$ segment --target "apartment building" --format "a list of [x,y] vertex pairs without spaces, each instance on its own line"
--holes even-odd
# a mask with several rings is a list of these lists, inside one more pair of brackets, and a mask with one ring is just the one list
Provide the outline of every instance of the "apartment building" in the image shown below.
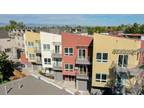
[[113,67],[115,67],[116,71],[118,71],[122,73],[133,67],[137,66],[139,64],[140,56],[139,50],[141,47],[141,41],[137,39],[132,39],[121,37],[107,36],[109,35],[94,34],[93,47],[93,58],[92,75],[92,91],[97,88],[101,88],[100,89],[109,87],[107,85],[107,84],[110,78],[110,73]]
[[56,80],[62,80],[62,57],[61,42],[61,35],[50,33],[44,32],[40,32],[41,47],[42,57],[42,65],[44,69],[46,74],[50,74],[53,75]]
[[90,83],[89,81],[91,80],[90,77],[92,66],[91,68],[92,58],[91,60],[92,54],[92,37],[88,36],[74,34],[66,33],[62,33],[62,67],[63,79],[65,80],[72,81],[76,81],[76,87],[81,90],[86,90],[88,87],[88,83]]
[[27,58],[29,63],[41,65],[41,54],[40,39],[40,33],[26,31],[24,35],[24,40],[25,48],[25,52],[26,58]]

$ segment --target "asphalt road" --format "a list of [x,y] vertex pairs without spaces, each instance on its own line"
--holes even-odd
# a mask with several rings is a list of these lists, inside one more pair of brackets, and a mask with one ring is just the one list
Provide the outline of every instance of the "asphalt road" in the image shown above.
[[[46,83],[43,81],[35,78],[31,76],[27,76],[27,77],[17,80],[6,83],[7,84],[0,85],[0,95],[8,94],[9,95],[69,95],[71,94],[62,89],[60,89],[50,84]],[[8,92],[5,92],[6,91]]]

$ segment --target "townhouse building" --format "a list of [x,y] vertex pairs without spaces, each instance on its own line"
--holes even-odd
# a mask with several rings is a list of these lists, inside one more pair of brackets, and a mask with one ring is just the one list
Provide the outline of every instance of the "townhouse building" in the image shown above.
[[61,35],[57,34],[50,33],[44,32],[40,32],[41,47],[42,59],[42,66],[44,69],[46,74],[50,74],[53,75],[56,80],[62,80],[62,56],[61,41]]
[[75,81],[77,89],[82,90],[87,90],[89,84],[91,80],[92,58],[92,39],[93,41],[92,37],[83,35],[73,34],[67,33],[63,33],[61,34],[62,36],[62,67],[63,79],[66,80],[71,81]]
[[117,71],[121,73],[121,75],[126,72],[128,71],[128,69],[132,68],[138,65],[141,58],[140,59],[140,54],[139,50],[141,47],[141,41],[137,39],[130,39],[128,38],[111,36],[98,34],[94,34],[93,41],[93,57],[92,76],[92,91],[93,93],[95,89],[103,89],[108,87],[108,82],[110,79],[110,74],[113,68],[116,69],[113,71]]
[[25,55],[29,63],[37,65],[41,65],[41,53],[40,38],[40,33],[34,32],[26,31],[24,35],[24,39],[25,49]]

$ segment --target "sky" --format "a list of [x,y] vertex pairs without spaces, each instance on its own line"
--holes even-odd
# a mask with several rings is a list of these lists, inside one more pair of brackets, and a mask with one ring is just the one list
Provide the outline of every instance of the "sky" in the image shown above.
[[28,24],[37,24],[54,25],[79,25],[96,26],[109,26],[114,25],[127,24],[131,24],[135,23],[135,22],[140,24],[144,24],[144,14],[0,14],[0,24],[8,24],[9,20],[13,20],[25,22],[23,23]]

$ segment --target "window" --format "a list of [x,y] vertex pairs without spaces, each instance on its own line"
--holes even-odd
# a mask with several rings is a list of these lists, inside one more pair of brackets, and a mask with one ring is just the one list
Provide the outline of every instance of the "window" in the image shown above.
[[60,46],[59,45],[55,45],[55,53],[58,54],[60,53]]
[[96,74],[96,81],[99,82],[100,82],[100,78],[101,80],[100,75],[101,74]]
[[65,64],[65,69],[66,71],[70,69],[69,68],[68,64]]
[[64,55],[67,55],[72,56],[73,54],[73,48],[64,48]]
[[86,49],[80,49],[77,51],[79,51],[78,55],[79,59],[85,59],[86,57]]
[[108,53],[103,53],[103,62],[107,62],[108,58]]
[[43,44],[43,50],[45,51],[49,51],[50,49],[50,45],[48,44]]
[[97,62],[107,62],[108,60],[108,53],[96,53],[96,56]]
[[73,71],[73,65],[71,63],[69,66],[69,70],[72,71]]
[[96,56],[97,62],[101,62],[101,53],[97,53]]
[[69,55],[72,56],[73,54],[73,48],[69,48]]
[[128,55],[119,55],[118,61],[118,65],[121,67],[127,67],[128,63]]
[[5,49],[5,52],[10,52],[11,50],[12,49],[9,48]]
[[97,73],[96,76],[96,82],[106,82],[107,78],[107,75],[105,74],[101,74]]
[[86,73],[86,66],[81,65],[80,67],[79,65],[79,70],[80,74],[85,75]]
[[44,58],[44,64],[51,64],[51,59],[49,58]]
[[64,50],[64,54],[67,55],[68,55],[68,48],[65,48]]
[[28,42],[28,47],[33,47],[34,45],[34,43],[32,42]]
[[73,71],[74,68],[72,64],[65,64],[64,69],[66,71]]
[[36,59],[35,58],[35,54],[29,54],[29,58],[32,60]]

